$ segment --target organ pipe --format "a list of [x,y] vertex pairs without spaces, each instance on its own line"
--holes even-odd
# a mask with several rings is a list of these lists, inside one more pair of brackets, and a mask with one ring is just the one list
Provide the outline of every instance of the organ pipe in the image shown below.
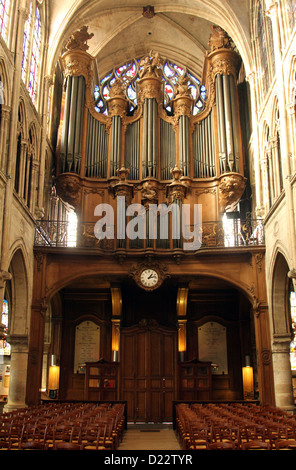
[[143,108],[143,133],[142,156],[142,174],[143,178],[150,177],[157,177],[158,159],[157,144],[158,140],[157,129],[157,104],[155,99],[149,98],[145,100]]
[[221,172],[234,171],[239,172],[240,168],[239,137],[239,133],[237,111],[236,92],[234,78],[232,75],[227,75],[217,74],[216,79],[216,96],[218,119],[219,147],[220,168]]
[[73,76],[68,76],[66,80],[65,103],[63,126],[61,144],[61,150],[60,154],[61,162],[61,171],[66,172],[64,171],[79,173],[81,156],[82,116],[83,118],[85,85],[85,81],[84,77]]

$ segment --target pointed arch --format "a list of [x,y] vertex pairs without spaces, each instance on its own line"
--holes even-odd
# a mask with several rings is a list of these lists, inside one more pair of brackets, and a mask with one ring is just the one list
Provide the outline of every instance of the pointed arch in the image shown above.
[[8,77],[7,68],[6,64],[4,59],[0,58],[0,105],[7,105],[10,103],[10,99],[11,93],[9,83],[10,85],[10,81]]
[[26,259],[23,249],[19,241],[12,252],[9,269],[12,276],[11,283],[11,317],[9,323],[9,334],[25,334],[27,327],[27,321],[29,297],[29,292],[28,271]]
[[288,294],[289,290],[289,280],[288,276],[289,268],[287,258],[284,252],[281,248],[277,247],[275,251],[273,259],[274,261],[272,267],[272,313],[273,331],[275,335],[283,334],[287,334],[291,333],[291,324],[289,316]]

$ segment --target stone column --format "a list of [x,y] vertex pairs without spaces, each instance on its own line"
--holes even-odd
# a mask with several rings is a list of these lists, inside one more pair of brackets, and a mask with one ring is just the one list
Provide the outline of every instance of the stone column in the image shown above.
[[254,187],[255,195],[255,208],[257,212],[256,216],[260,217],[261,216],[263,201],[261,184],[260,163],[259,141],[257,121],[258,112],[257,105],[257,96],[255,82],[255,73],[251,72],[246,78],[250,86],[250,96],[252,104],[251,109],[252,114],[253,130],[253,161],[255,177]]
[[8,401],[4,408],[4,413],[14,409],[26,407],[25,406],[27,375],[28,351],[28,339],[27,335],[22,335],[12,334],[7,337],[7,341],[11,346],[11,360],[10,364],[11,368],[9,386]]
[[281,152],[283,172],[283,176],[284,188],[286,196],[286,219],[287,229],[289,232],[289,255],[291,266],[296,266],[296,241],[295,218],[295,203],[293,197],[291,182],[291,172],[289,154],[290,141],[288,133],[287,99],[285,91],[284,69],[279,20],[279,6],[277,0],[267,0],[266,5],[266,14],[271,18],[274,41],[275,62],[277,83],[277,93],[279,105],[279,116],[281,135]]
[[36,204],[36,210],[39,216],[44,213],[43,203],[44,193],[44,183],[45,171],[46,149],[47,123],[48,100],[50,87],[53,85],[53,80],[51,76],[46,76],[44,80],[44,101],[43,105],[42,128],[42,132],[40,154],[40,165],[38,185],[38,192]]
[[270,200],[269,183],[268,160],[268,155],[266,154],[261,158],[260,163],[262,173],[263,201],[262,200],[267,212],[270,208],[270,204],[271,198]]
[[17,18],[17,29],[16,48],[15,52],[13,88],[11,107],[11,116],[9,130],[9,142],[6,173],[8,177],[6,186],[4,207],[3,214],[2,253],[1,251],[1,269],[8,270],[9,265],[10,249],[11,242],[10,238],[11,222],[11,209],[13,194],[14,180],[15,170],[17,143],[19,96],[20,96],[21,73],[22,61],[23,40],[24,28],[25,22],[29,12],[26,7],[26,3],[24,0],[20,2]]
[[275,405],[286,411],[294,411],[295,408],[293,396],[292,379],[290,356],[290,351],[291,335],[285,334],[281,335],[274,335],[272,348],[272,353],[274,372],[275,396]]
[[5,175],[6,171],[6,165],[7,145],[8,125],[10,117],[10,107],[5,105],[2,105],[1,121],[0,138],[0,148],[1,162],[0,169]]

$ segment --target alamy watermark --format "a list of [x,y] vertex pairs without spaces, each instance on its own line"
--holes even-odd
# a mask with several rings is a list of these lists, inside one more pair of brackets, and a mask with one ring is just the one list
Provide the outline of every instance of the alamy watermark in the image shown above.
[[126,201],[124,196],[117,196],[116,207],[116,216],[112,205],[105,203],[100,204],[95,208],[94,215],[101,217],[96,223],[94,229],[94,234],[97,239],[111,239],[124,240],[128,238],[131,240],[142,239],[157,240],[155,239],[168,240],[170,239],[177,240],[183,239],[183,250],[196,250],[200,248],[202,236],[202,204],[196,204],[193,205],[187,204],[178,205],[176,202],[169,205],[163,204],[150,204],[147,210],[142,204],[136,204],[126,205]]

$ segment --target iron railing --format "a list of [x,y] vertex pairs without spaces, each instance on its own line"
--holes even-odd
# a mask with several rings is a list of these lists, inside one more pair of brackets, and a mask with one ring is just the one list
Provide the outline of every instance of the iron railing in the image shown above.
[[[100,250],[113,251],[119,249],[144,250],[149,248],[159,250],[183,249],[184,243],[190,241],[181,237],[178,239],[173,239],[169,237],[166,239],[148,239],[150,238],[132,240],[127,237],[122,240],[118,240],[116,236],[116,227],[110,225],[109,230],[110,235],[100,239],[95,236],[95,222],[84,222],[78,223],[76,227],[70,222],[63,222],[48,220],[41,220],[36,223],[35,239],[34,246],[52,247],[102,249]],[[265,243],[264,228],[261,220],[253,219],[244,220],[238,219],[224,219],[220,221],[203,222],[200,226],[199,231],[200,248],[228,248],[252,246],[263,246]],[[189,231],[193,232],[193,227],[191,226]]]

